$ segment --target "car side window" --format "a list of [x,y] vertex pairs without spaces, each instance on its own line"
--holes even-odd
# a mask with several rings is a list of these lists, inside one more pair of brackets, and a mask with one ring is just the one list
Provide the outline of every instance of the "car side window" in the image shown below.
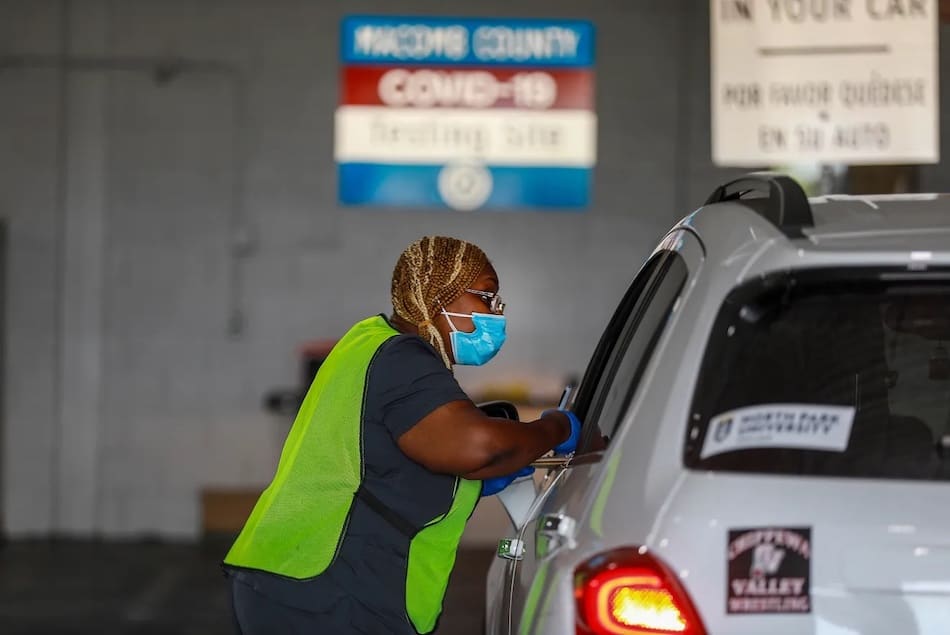
[[623,415],[632,399],[688,277],[688,269],[684,260],[678,253],[666,251],[661,255],[646,287],[639,295],[625,321],[593,395],[585,420],[585,433],[580,452],[596,451],[606,446],[614,435]]
[[662,255],[658,254],[645,263],[625,293],[620,303],[603,331],[574,397],[571,407],[582,421],[586,421],[595,395],[598,391],[601,384],[606,379],[605,373],[628,319],[640,296],[647,288],[660,263]]
[[[589,414],[595,395],[599,392],[601,384],[607,380],[606,371],[615,355],[615,349],[633,310],[644,291],[648,288],[663,258],[663,253],[658,253],[648,260],[641,268],[625,293],[602,333],[582,379],[575,393],[570,407],[582,421],[586,422],[589,418]],[[585,435],[588,427],[585,422]]]

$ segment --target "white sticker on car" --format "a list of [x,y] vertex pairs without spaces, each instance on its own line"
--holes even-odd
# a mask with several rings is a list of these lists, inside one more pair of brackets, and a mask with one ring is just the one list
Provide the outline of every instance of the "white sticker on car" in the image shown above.
[[701,452],[701,459],[728,452],[746,449],[785,448],[842,452],[847,448],[855,413],[855,407],[811,404],[764,404],[740,408],[717,415],[710,422]]

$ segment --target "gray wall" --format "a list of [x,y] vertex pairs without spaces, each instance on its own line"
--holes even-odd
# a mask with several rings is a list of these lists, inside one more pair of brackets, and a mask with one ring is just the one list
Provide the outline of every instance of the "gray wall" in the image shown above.
[[[487,214],[339,209],[332,156],[332,118],[337,98],[337,28],[343,13],[389,12],[388,2],[103,0],[0,1],[0,106],[0,216],[9,224],[5,349],[2,477],[3,521],[9,535],[60,533],[120,536],[147,532],[192,538],[200,528],[198,492],[208,486],[256,486],[269,479],[287,424],[262,413],[259,400],[270,387],[296,383],[296,349],[303,340],[337,336],[359,317],[387,309],[389,274],[400,249],[423,233],[455,234],[483,245],[500,272],[511,324],[509,344],[493,366],[459,373],[467,387],[545,369],[553,381],[582,369],[600,330],[636,269],[667,226],[696,206],[725,173],[709,162],[707,3],[696,0],[481,1],[476,10],[459,2],[408,0],[398,6],[399,13],[588,18],[597,23],[597,103],[600,131],[594,202],[587,214]],[[157,83],[150,59],[172,57],[192,64]],[[926,170],[925,186],[950,189],[944,166]]]

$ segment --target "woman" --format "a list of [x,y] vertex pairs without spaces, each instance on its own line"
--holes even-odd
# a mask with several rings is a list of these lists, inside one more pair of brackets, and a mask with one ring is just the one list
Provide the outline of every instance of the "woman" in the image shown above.
[[426,237],[410,245],[399,258],[392,277],[393,317],[377,316],[359,322],[337,343],[317,374],[286,441],[273,482],[262,495],[225,561],[239,632],[248,635],[285,633],[380,634],[430,633],[435,629],[461,533],[480,496],[496,492],[523,473],[530,462],[551,450],[566,454],[576,447],[580,424],[571,413],[551,410],[529,425],[485,416],[462,391],[451,372],[452,364],[484,364],[497,353],[505,338],[505,321],[497,274],[482,250],[470,243],[447,237]]

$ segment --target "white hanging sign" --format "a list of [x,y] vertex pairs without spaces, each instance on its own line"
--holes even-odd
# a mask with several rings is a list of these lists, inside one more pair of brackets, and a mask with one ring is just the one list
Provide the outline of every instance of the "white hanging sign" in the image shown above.
[[716,165],[742,167],[811,162],[862,164],[938,163],[938,0],[711,0],[711,72],[712,156]]

